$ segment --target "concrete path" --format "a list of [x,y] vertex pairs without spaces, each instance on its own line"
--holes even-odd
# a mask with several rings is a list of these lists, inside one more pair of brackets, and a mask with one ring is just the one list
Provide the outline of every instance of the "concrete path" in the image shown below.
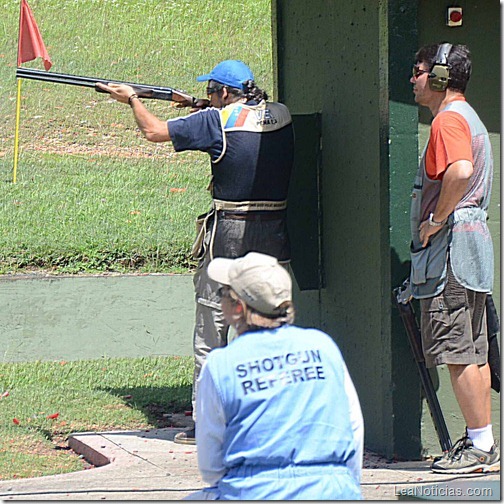
[[[153,500],[167,501],[180,500],[205,486],[200,477],[197,467],[197,454],[195,446],[174,444],[173,436],[183,429],[167,428],[147,431],[128,431],[96,433],[82,433],[71,436],[69,444],[73,450],[82,455],[96,467],[88,470],[67,474],[37,478],[0,481],[0,499],[4,501],[17,500],[25,501],[44,500],[108,500],[115,501],[138,500],[144,501]],[[362,488],[364,498],[368,500],[397,500],[417,498],[443,500],[450,496],[455,500],[500,500],[500,473],[459,476],[434,474],[430,471],[428,462],[389,462],[371,453],[365,453]]]

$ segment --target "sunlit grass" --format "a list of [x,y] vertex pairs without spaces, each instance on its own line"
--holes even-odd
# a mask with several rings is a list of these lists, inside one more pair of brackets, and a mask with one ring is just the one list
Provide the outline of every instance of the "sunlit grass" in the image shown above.
[[194,235],[193,218],[209,206],[208,195],[201,188],[208,183],[207,160],[196,154],[185,154],[185,160],[172,159],[170,165],[163,159],[133,159],[126,162],[122,159],[91,155],[74,157],[70,166],[65,155],[59,154],[26,155],[22,157],[25,169],[17,184],[5,184],[0,205],[2,217],[0,221],[0,271],[6,272],[27,267],[56,267],[65,272],[148,270],[172,271],[190,266],[187,256]]
[[[0,273],[42,268],[55,272],[144,271],[168,272],[188,270],[193,266],[189,254],[194,235],[194,218],[208,208],[210,165],[207,155],[202,153],[175,154],[170,144],[149,144],[140,134],[128,107],[90,89],[23,79],[19,139],[20,151],[16,185],[12,183],[16,100],[16,62],[19,1],[0,0],[2,11],[0,34],[5,42],[0,58]],[[258,85],[271,92],[272,76],[270,0],[257,0],[253,4],[230,0],[153,1],[145,0],[31,0],[30,4],[53,62],[53,72],[123,80],[176,87],[202,97],[205,84],[196,82],[195,77],[210,70],[219,60],[230,58],[244,60],[254,71]],[[148,108],[160,118],[174,118],[187,112],[174,109],[168,102],[147,101]],[[25,63],[25,67],[42,68],[41,60]]]
[[70,452],[58,450],[71,432],[153,428],[158,426],[157,419],[150,414],[153,406],[168,413],[181,412],[190,407],[192,374],[193,368],[192,359],[185,357],[157,357],[133,359],[102,359],[89,361],[12,363],[0,364],[0,479],[10,479],[16,477],[29,477],[67,472],[83,469],[82,461]]

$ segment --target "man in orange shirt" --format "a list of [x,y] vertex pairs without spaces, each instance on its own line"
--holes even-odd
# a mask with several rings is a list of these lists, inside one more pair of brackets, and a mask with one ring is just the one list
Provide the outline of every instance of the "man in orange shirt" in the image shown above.
[[493,437],[491,421],[490,376],[485,306],[487,295],[492,292],[494,264],[492,240],[486,223],[492,183],[493,159],[487,130],[472,107],[467,103],[464,94],[471,72],[470,52],[466,46],[444,43],[424,47],[418,50],[411,80],[416,103],[429,108],[434,117],[428,142],[422,157],[412,193],[411,216],[412,246],[411,250],[412,266],[410,280],[413,297],[420,300],[422,344],[427,367],[446,365],[449,370],[453,389],[467,426],[466,433],[448,453],[433,462],[432,471],[443,473],[467,473],[499,470],[500,450]]

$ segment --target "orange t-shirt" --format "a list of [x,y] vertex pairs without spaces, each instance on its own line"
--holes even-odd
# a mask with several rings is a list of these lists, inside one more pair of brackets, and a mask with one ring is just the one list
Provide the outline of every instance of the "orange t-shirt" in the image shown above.
[[[469,125],[462,115],[456,112],[447,111],[438,114],[432,122],[428,148],[426,154],[426,171],[429,178],[433,180],[441,180],[448,166],[456,161],[467,160],[473,163],[472,146],[472,139]],[[465,101],[464,97],[460,99]]]

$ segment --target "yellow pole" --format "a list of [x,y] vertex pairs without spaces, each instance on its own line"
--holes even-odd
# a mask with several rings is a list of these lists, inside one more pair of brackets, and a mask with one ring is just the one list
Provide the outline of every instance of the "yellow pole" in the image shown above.
[[15,133],[14,146],[14,159],[13,178],[13,182],[15,185],[17,178],[18,151],[19,137],[19,131],[21,100],[21,80],[19,77],[17,80],[17,92],[16,115]]

